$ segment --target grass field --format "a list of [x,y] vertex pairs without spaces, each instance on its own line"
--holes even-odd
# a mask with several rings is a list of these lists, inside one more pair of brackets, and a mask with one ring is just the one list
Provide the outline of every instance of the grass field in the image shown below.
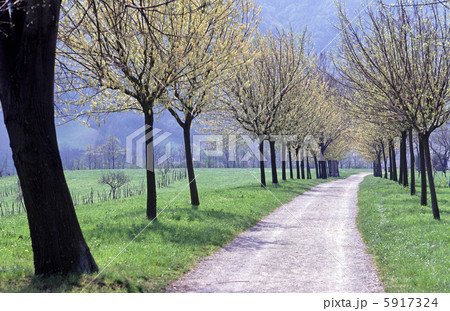
[[[277,207],[323,181],[314,179],[309,181],[297,180],[280,181],[279,185],[268,185],[268,191],[259,187],[259,169],[197,169],[197,178],[201,205],[195,210],[189,203],[189,193],[186,180],[177,182],[166,188],[160,189],[158,193],[158,221],[150,224],[145,217],[145,196],[135,196],[130,198],[79,206],[76,210],[85,238],[102,273],[90,276],[73,277],[63,282],[58,277],[48,281],[33,277],[32,253],[26,215],[0,217],[0,292],[38,292],[47,291],[70,292],[161,292],[172,281],[177,279],[195,265],[201,258],[209,255],[232,240],[237,234],[255,225],[259,220]],[[80,190],[94,185],[98,177],[94,171],[86,172],[67,172],[68,183],[72,190],[78,186]],[[343,178],[359,171],[342,171]],[[145,171],[136,171],[137,176]]]
[[[448,188],[448,179],[441,175],[437,175],[437,193],[441,216],[441,220],[437,221],[433,219],[431,207],[422,207],[418,196],[410,197],[408,188],[404,188],[393,182],[368,176],[361,185],[359,193],[359,203],[358,226],[369,251],[373,254],[383,282],[387,292],[450,292],[450,188]],[[420,195],[419,184],[417,190]]]
[[[85,198],[89,196],[92,190],[94,202],[99,202],[106,201],[105,197],[110,196],[110,186],[99,184],[98,180],[105,174],[113,170],[79,170],[81,171],[65,171],[66,178],[75,204],[83,204],[83,197]],[[17,176],[10,176],[8,177],[0,178],[0,204],[2,205],[4,214],[11,214],[13,204],[17,205],[17,200],[19,192]],[[127,169],[123,170],[114,170],[116,172],[120,171],[125,173],[129,177],[130,181],[126,185],[126,187],[137,193],[137,191],[145,191],[145,170],[135,169]],[[168,174],[170,179],[174,180],[171,175],[174,173],[178,174],[180,173],[185,174],[184,169],[174,169]],[[157,170],[156,179],[157,177],[157,182],[161,180],[161,175]],[[100,194],[103,198],[98,198]]]

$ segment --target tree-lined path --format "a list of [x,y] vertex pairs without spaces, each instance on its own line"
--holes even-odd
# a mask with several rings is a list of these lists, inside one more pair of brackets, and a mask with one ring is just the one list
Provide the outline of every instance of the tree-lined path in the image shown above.
[[365,251],[365,247],[356,226],[357,204],[357,193],[359,185],[367,174],[362,173],[343,180],[333,181],[319,185],[276,210],[275,212],[265,218],[255,227],[241,234],[230,244],[202,262],[182,279],[172,284],[168,290],[172,292],[383,292],[370,257]]

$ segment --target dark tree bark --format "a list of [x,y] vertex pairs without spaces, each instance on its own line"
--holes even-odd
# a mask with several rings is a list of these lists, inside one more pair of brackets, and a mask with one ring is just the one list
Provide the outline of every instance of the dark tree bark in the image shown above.
[[414,153],[413,134],[413,130],[411,129],[409,129],[409,140],[410,160],[410,168],[411,182],[410,193],[411,195],[415,195],[416,191],[415,180],[415,158]]
[[301,164],[301,171],[302,179],[305,180],[305,161],[302,157]]
[[402,154],[403,160],[402,160],[404,164],[403,171],[403,185],[404,187],[408,187],[409,182],[408,181],[408,172],[407,153],[407,131],[404,131],[403,133],[402,131],[403,150]]
[[156,184],[156,180],[154,162],[154,155],[153,132],[154,118],[152,109],[152,105],[142,104],[145,123],[148,128],[147,129],[145,134],[146,136],[146,146],[145,150],[146,160],[146,173],[147,195],[147,208],[146,212],[148,220],[156,220],[157,216],[157,203]]
[[276,163],[276,156],[275,141],[270,140],[269,143],[270,147],[271,161],[272,181],[273,184],[278,184],[277,170]]
[[427,185],[426,174],[425,155],[423,137],[423,136],[419,134],[419,157],[420,167],[421,187],[421,203],[422,207],[427,205]]
[[429,142],[429,134],[423,136],[424,151],[427,170],[428,178],[432,207],[433,215],[434,219],[440,220],[440,215],[436,193],[436,192],[433,175],[432,166],[431,156]]
[[319,179],[320,177],[319,171],[319,167],[316,155],[314,155],[315,170],[316,172],[316,179]]
[[198,206],[200,205],[198,192],[195,175],[192,155],[191,146],[190,132],[191,126],[191,119],[187,119],[184,124],[183,128],[183,132],[185,148],[186,160],[186,164],[188,175],[190,193],[191,201],[192,206]]
[[294,179],[293,172],[293,168],[292,155],[291,148],[289,148],[288,151],[289,162],[290,172],[290,179]]
[[[191,203],[194,206],[200,206],[198,191],[197,187],[193,161],[191,147],[191,142],[190,133],[192,122],[196,117],[189,111],[184,111],[184,121],[177,113],[173,108],[169,107],[168,110],[183,130],[183,134],[185,150],[186,166],[188,176],[190,193]],[[178,98],[181,102],[184,99]],[[155,189],[155,199],[156,197],[156,187]],[[155,210],[156,208],[156,200],[155,202]],[[228,158],[226,161],[228,162]]]
[[387,162],[386,154],[385,149],[384,143],[382,141],[381,144],[383,156],[384,166],[385,173],[384,176],[385,179],[388,179]]
[[327,162],[325,161],[319,161],[320,173],[320,178],[323,179],[327,179],[328,175],[327,177]]
[[308,155],[306,159],[307,173],[307,179],[312,179],[311,171],[310,168],[309,159]]
[[[9,136],[14,162],[21,185],[26,208],[34,259],[35,274],[42,275],[97,272],[98,268],[85,241],[77,219],[70,193],[65,179],[58,147],[54,119],[54,74],[56,41],[58,28],[60,1],[49,0],[44,7],[40,1],[30,1],[15,3],[10,10],[0,10],[0,100],[3,108],[4,120]],[[0,1],[0,6],[5,5],[5,1]]]
[[382,172],[381,157],[381,152],[377,152],[377,157],[376,161],[373,162],[374,168],[374,176],[382,178],[383,176]]
[[[403,137],[401,137],[400,142],[400,146],[399,155],[400,153],[399,173],[400,173],[398,182],[401,186],[403,183],[403,179],[404,175],[403,173],[404,169],[403,154],[403,150],[407,150],[403,148]],[[403,136],[403,131],[402,134]]]
[[392,140],[390,146],[391,150],[391,154],[392,168],[392,172],[393,178],[392,180],[397,182],[398,180],[397,169],[396,160],[396,156],[395,147],[393,142]]
[[282,143],[282,156],[281,154],[282,160],[282,180],[285,181],[287,180],[286,173],[286,144],[284,143]]
[[261,183],[261,187],[266,187],[265,169],[264,158],[264,138],[265,137],[261,136],[259,142],[259,149],[260,153],[259,158],[260,167]]
[[300,176],[300,168],[299,153],[299,148],[296,148],[296,167],[297,179],[298,179],[302,178]]
[[389,141],[388,144],[389,161],[389,179],[392,180],[393,180],[393,175],[394,177],[393,171],[392,154],[391,141]]
[[407,158],[407,132],[403,131],[401,134],[400,156],[400,174],[399,183],[406,187],[408,186],[408,179]]

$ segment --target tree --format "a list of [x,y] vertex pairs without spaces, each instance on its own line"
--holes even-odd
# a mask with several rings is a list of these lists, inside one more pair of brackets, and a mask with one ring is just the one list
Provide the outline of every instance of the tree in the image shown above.
[[[414,5],[406,4],[404,0],[398,0],[396,6],[390,7],[380,4],[376,11],[367,9],[365,25],[360,22],[358,27],[353,27],[340,8],[340,14],[342,37],[339,56],[342,61],[339,65],[341,76],[347,85],[368,97],[379,97],[379,101],[373,101],[371,114],[387,112],[400,124],[416,130],[421,144],[421,163],[426,164],[434,219],[440,218],[438,205],[432,172],[429,139],[432,132],[447,122],[450,114],[449,100],[450,54],[447,50],[450,37],[450,29],[447,22],[447,10],[434,3],[424,8]],[[426,166],[422,165],[422,174]],[[416,0],[412,4],[419,4]]]
[[153,221],[157,216],[156,183],[154,165],[153,127],[155,110],[159,100],[164,96],[166,88],[185,75],[186,71],[176,66],[177,62],[192,51],[193,46],[181,44],[183,38],[190,38],[196,29],[184,28],[185,20],[193,17],[193,13],[203,10],[208,3],[193,1],[173,1],[143,0],[137,5],[111,0],[93,0],[95,1],[77,2],[70,6],[64,7],[62,25],[64,31],[60,39],[62,43],[59,52],[61,63],[65,65],[60,67],[60,92],[64,94],[72,94],[76,91],[76,105],[71,105],[63,111],[73,117],[78,118],[83,117],[101,119],[109,113],[136,110],[144,114],[146,142],[147,218]]
[[258,36],[249,51],[257,54],[252,62],[249,55],[243,55],[245,65],[237,69],[226,82],[222,99],[224,104],[223,113],[227,114],[234,119],[247,131],[259,137],[261,185],[265,187],[264,152],[264,141],[269,139],[272,173],[272,183],[278,183],[276,167],[276,153],[275,144],[278,137],[285,134],[281,124],[289,110],[288,94],[292,92],[298,82],[305,78],[304,70],[308,64],[305,60],[308,37],[305,30],[300,36],[296,36],[293,32],[277,31],[274,35],[271,31],[263,36]]
[[46,275],[61,273],[91,273],[99,270],[83,237],[75,212],[69,190],[67,186],[58,149],[54,119],[54,75],[56,42],[59,18],[60,1],[48,0],[44,6],[41,1],[31,0],[12,2],[1,0],[0,5],[0,99],[2,106],[5,124],[9,135],[14,162],[23,192],[23,197],[26,207],[34,258],[35,273]]
[[447,170],[450,157],[450,131],[449,124],[445,126],[440,128],[434,132],[430,139],[430,147],[436,157],[438,161],[438,167],[445,175]]
[[105,160],[105,167],[109,169],[115,169],[118,167],[121,160],[123,161],[123,157],[125,152],[120,146],[120,142],[118,138],[111,134],[103,145],[99,146],[98,150],[100,154],[102,154]]
[[176,27],[193,29],[193,33],[188,37],[183,38],[175,37],[168,37],[183,46],[192,46],[192,51],[183,58],[179,58],[175,65],[178,71],[186,73],[182,78],[172,83],[166,90],[167,98],[166,107],[183,130],[186,159],[186,165],[188,173],[191,200],[191,204],[195,206],[200,205],[194,170],[191,148],[191,129],[192,123],[199,115],[213,108],[214,92],[221,84],[223,78],[227,76],[227,72],[240,66],[239,54],[245,53],[256,22],[257,13],[252,1],[232,0],[230,1],[216,1],[200,10],[193,13],[187,13],[193,16],[184,19],[185,23]]
[[117,190],[124,185],[130,181],[130,178],[123,172],[110,172],[112,173],[103,174],[101,178],[99,179],[98,183],[110,186],[112,194],[112,198],[115,199],[117,198],[116,193]]

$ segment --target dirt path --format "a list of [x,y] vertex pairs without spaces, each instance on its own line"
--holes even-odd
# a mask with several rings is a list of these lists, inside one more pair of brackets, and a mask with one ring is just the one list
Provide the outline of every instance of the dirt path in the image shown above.
[[366,173],[362,173],[345,179],[321,184],[279,208],[251,229],[241,234],[230,244],[199,264],[197,268],[169,287],[168,292],[272,292],[383,292],[382,287],[378,279],[370,256],[365,252],[365,248],[355,223],[357,211],[357,190]]

